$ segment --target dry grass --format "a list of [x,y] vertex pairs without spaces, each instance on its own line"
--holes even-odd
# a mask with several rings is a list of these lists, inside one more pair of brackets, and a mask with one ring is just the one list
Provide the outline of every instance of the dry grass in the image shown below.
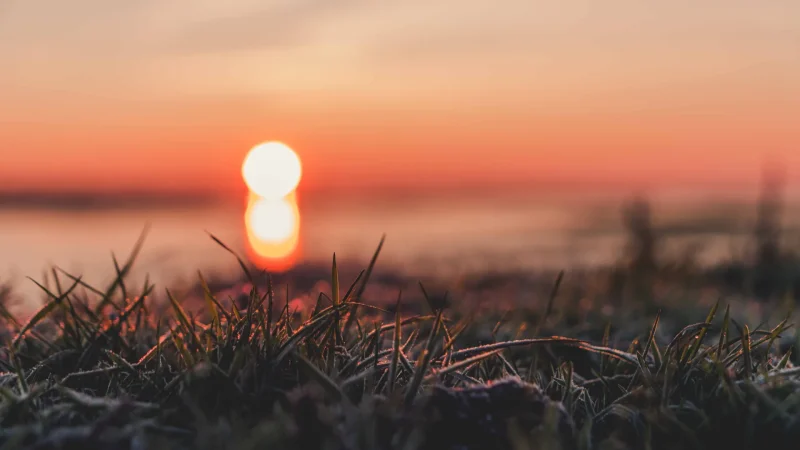
[[135,289],[124,282],[134,258],[117,267],[118,278],[102,290],[69,275],[53,272],[54,288],[42,287],[51,299],[27,323],[20,323],[3,308],[3,347],[0,359],[0,449],[111,448],[219,449],[292,448],[357,449],[535,448],[670,449],[697,448],[794,448],[800,440],[800,375],[786,346],[791,315],[773,326],[737,323],[728,307],[716,302],[704,319],[664,339],[664,317],[657,315],[622,348],[614,348],[616,329],[585,314],[576,326],[562,323],[570,315],[558,307],[560,276],[543,311],[512,314],[504,319],[493,314],[472,315],[448,308],[446,300],[419,287],[426,300],[417,314],[400,315],[401,297],[379,303],[398,305],[390,311],[367,304],[362,297],[380,248],[368,268],[351,283],[343,284],[334,257],[330,282],[332,292],[321,294],[314,309],[299,315],[276,303],[275,285],[257,280],[240,259],[253,288],[243,309],[217,298],[200,276],[206,306],[201,314],[188,314],[179,298],[166,290],[168,315],[151,299],[152,285]]

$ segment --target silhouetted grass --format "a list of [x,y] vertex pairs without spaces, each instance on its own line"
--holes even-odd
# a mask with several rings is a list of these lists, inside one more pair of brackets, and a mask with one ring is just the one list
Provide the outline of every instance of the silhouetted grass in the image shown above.
[[560,306],[560,274],[541,311],[509,311],[500,316],[483,309],[473,314],[418,286],[426,301],[409,314],[402,314],[405,295],[370,303],[363,297],[381,246],[368,266],[354,281],[341,280],[334,256],[329,291],[319,295],[316,305],[299,314],[277,301],[276,287],[268,278],[263,282],[239,259],[252,288],[244,305],[217,296],[200,275],[204,308],[196,314],[172,292],[164,290],[166,303],[154,303],[150,283],[136,289],[124,282],[134,258],[116,266],[118,277],[106,288],[91,287],[79,277],[53,271],[51,287],[40,285],[51,299],[24,324],[1,307],[3,348],[0,360],[0,448],[252,449],[261,448],[385,449],[514,448],[574,449],[795,448],[800,438],[800,370],[791,363],[791,315],[773,326],[738,323],[728,304],[715,303],[704,319],[665,336],[665,313],[655,314],[644,328],[632,323],[608,323],[572,304]]

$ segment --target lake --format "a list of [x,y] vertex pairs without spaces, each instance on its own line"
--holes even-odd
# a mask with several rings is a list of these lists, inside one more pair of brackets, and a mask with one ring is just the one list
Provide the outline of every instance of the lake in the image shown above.
[[[429,193],[414,195],[303,194],[288,201],[266,204],[246,199],[200,204],[160,206],[65,208],[7,206],[0,209],[0,280],[11,280],[20,295],[40,297],[37,287],[26,276],[41,280],[45,269],[55,265],[98,286],[113,277],[112,251],[122,263],[147,223],[151,228],[131,279],[140,282],[146,272],[159,285],[196,278],[197,269],[223,277],[240,270],[234,258],[211,239],[207,231],[253,263],[271,270],[283,270],[302,262],[329,262],[335,251],[339,261],[356,261],[365,266],[384,232],[387,238],[378,264],[408,275],[433,273],[444,276],[468,272],[511,269],[530,270],[597,266],[617,259],[626,240],[620,214],[624,196],[609,194],[532,194],[518,191],[509,192],[463,193]],[[654,222],[669,239],[668,251],[676,252],[693,244],[700,244],[701,261],[712,262],[742,251],[753,227],[755,210],[752,199],[684,194],[654,196]],[[792,207],[785,221],[792,231],[798,222],[798,208]]]

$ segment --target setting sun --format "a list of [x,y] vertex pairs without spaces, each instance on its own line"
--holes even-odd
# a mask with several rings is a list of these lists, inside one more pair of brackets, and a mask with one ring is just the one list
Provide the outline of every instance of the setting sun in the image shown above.
[[297,153],[281,142],[266,142],[253,147],[245,158],[242,168],[242,173],[245,183],[251,191],[261,197],[273,199],[282,198],[291,193],[299,184],[302,174],[301,162]]

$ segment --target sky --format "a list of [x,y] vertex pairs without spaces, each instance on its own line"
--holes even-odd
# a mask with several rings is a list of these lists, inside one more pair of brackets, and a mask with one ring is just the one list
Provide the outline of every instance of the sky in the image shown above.
[[517,182],[641,185],[742,184],[757,179],[764,158],[779,160],[794,180],[800,175],[800,2],[789,0],[622,1],[422,0],[379,2],[364,0],[141,0],[121,3],[104,0],[1,0],[0,15],[0,190],[81,191],[224,191],[241,188],[240,163],[251,146],[266,140],[281,140],[299,152],[305,166],[302,187],[324,189],[347,185],[365,188]]

